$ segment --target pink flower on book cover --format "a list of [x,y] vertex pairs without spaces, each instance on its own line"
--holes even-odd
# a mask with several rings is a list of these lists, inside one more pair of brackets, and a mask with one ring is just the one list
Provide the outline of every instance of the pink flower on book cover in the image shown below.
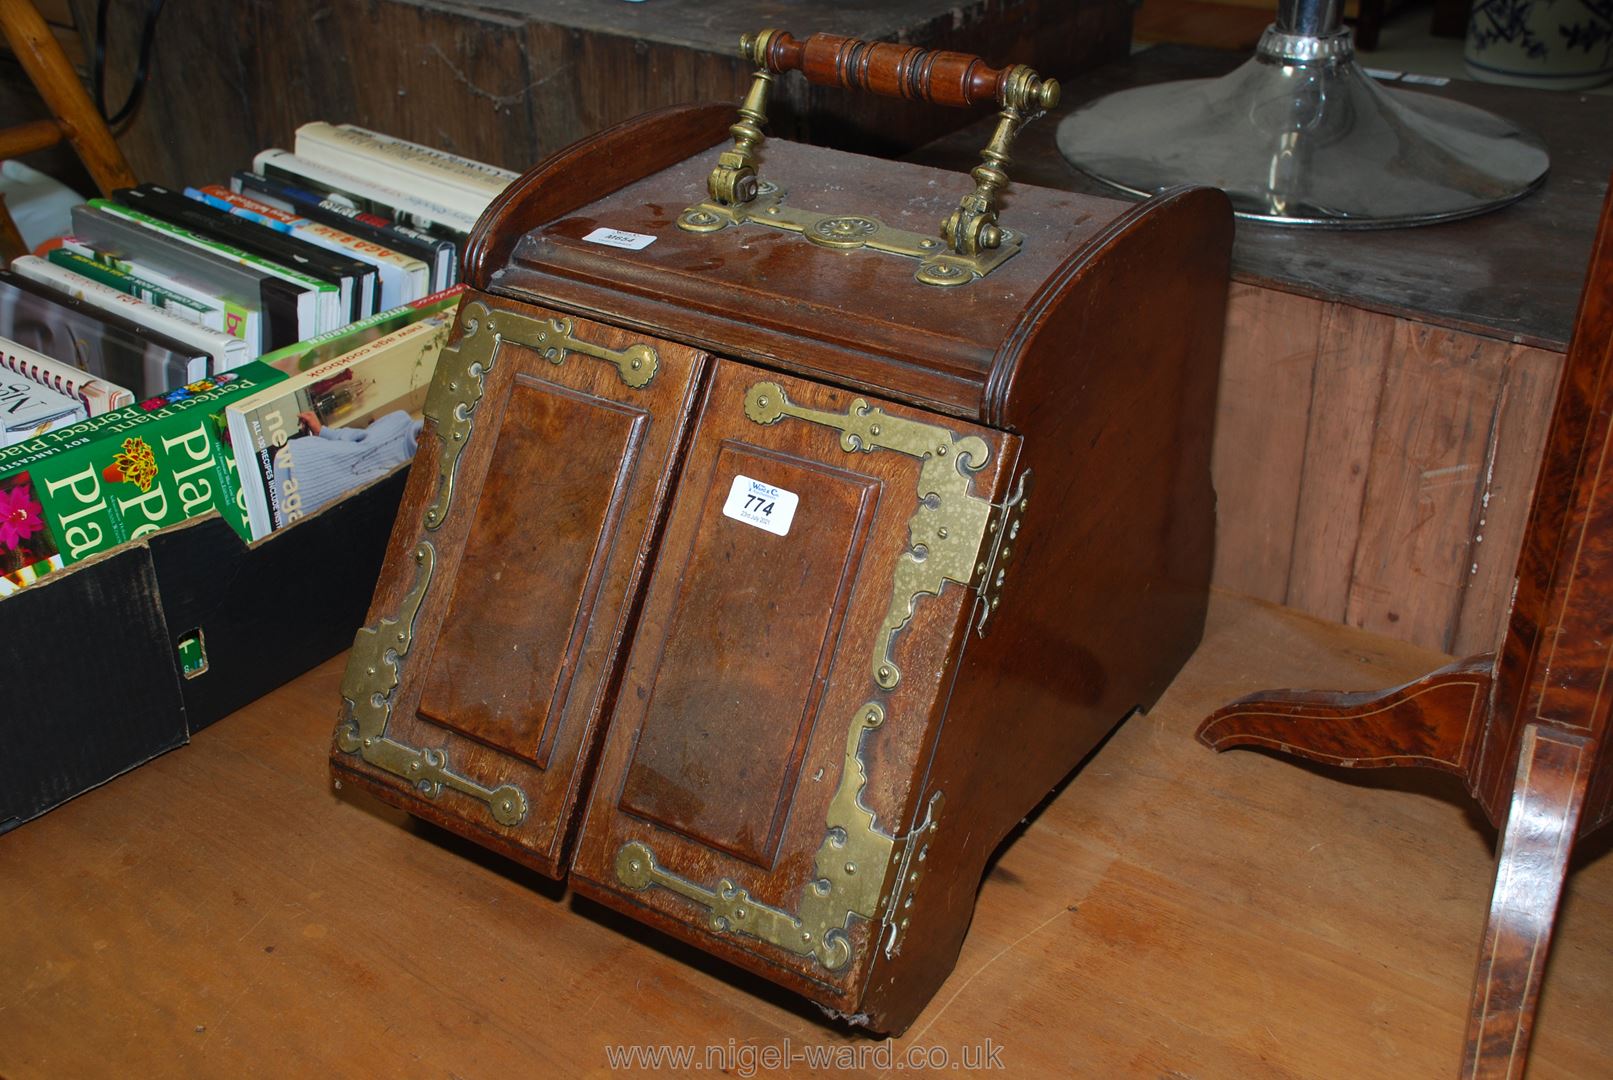
[[30,537],[44,528],[43,507],[34,497],[29,485],[25,482],[5,490],[0,490],[0,545],[9,551],[17,550]]

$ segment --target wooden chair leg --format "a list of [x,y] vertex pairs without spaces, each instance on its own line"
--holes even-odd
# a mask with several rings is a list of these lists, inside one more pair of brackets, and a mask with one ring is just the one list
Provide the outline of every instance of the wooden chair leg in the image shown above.
[[109,195],[114,189],[135,185],[135,177],[73,67],[31,0],[0,0],[0,29],[23,68],[103,195]]
[[1499,847],[1495,884],[1476,971],[1461,1078],[1465,1080],[1513,1080],[1523,1075],[1539,992],[1570,854],[1572,850],[1592,764],[1587,739],[1531,724],[1524,731],[1516,780]]
[[1466,769],[1466,755],[1482,728],[1493,674],[1493,657],[1481,656],[1458,662],[1393,690],[1350,693],[1283,690],[1264,692],[1239,699],[1211,715],[1199,728],[1198,740],[1218,751],[1241,746],[1261,746],[1319,762],[1349,767],[1419,766],[1460,773]]

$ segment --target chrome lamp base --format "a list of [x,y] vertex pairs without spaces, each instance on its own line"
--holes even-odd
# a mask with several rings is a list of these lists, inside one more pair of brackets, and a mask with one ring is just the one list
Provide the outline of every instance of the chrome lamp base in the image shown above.
[[1350,228],[1377,228],[1427,224],[1479,214],[1517,200],[1543,182],[1550,162],[1544,146],[1533,135],[1489,112],[1435,96],[1383,88],[1357,64],[1350,32],[1335,26],[1315,35],[1268,27],[1253,58],[1225,77],[1160,84],[1110,94],[1063,119],[1056,138],[1060,151],[1072,164],[1104,183],[1134,195],[1147,195],[1184,182],[1223,187],[1240,217],[1274,224]]

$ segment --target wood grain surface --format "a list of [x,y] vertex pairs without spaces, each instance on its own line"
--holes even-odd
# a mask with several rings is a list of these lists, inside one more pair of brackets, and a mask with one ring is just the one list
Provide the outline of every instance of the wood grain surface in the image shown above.
[[1444,651],[1467,654],[1497,647],[1562,363],[1561,354],[1247,284],[1234,284],[1229,301],[1214,461],[1218,497],[1217,584],[1305,611]]
[[[145,1075],[609,1075],[607,1046],[637,1042],[746,1047],[879,1047],[832,1024],[808,1004],[548,885],[541,878],[431,827],[399,828],[404,816],[354,791],[331,792],[324,758],[343,664],[339,658],[199,734],[193,743],[0,839],[0,1073],[11,1079]],[[1230,1078],[1448,1075],[1461,1047],[1473,955],[1491,882],[1493,831],[1475,823],[1455,778],[1347,776],[1247,752],[1217,758],[1191,740],[1197,719],[1230,697],[1268,685],[1383,686],[1442,663],[1442,655],[1221,594],[1204,645],[1152,713],[1129,720],[1002,851],[985,883],[956,971],[895,1049],[998,1047],[1007,1075]],[[1560,919],[1552,971],[1541,996],[1530,1075],[1538,1080],[1613,1072],[1607,1032],[1613,964],[1613,863],[1600,836],[1583,844]]]

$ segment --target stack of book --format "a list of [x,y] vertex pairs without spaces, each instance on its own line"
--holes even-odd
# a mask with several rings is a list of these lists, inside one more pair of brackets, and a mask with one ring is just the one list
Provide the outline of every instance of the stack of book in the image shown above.
[[297,130],[294,152],[266,150],[227,183],[175,190],[147,183],[74,208],[71,232],[0,272],[0,597],[50,571],[176,522],[216,509],[249,541],[261,538],[411,459],[426,388],[457,308],[459,252],[477,217],[515,174],[355,126],[312,123]]

